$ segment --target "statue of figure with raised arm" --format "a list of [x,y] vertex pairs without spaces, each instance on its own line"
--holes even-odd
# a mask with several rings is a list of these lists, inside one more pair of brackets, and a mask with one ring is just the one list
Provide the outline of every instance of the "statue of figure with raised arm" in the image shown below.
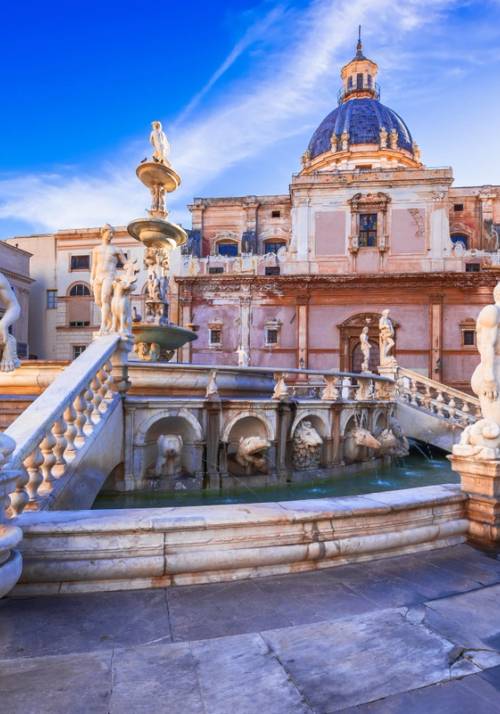
[[114,233],[113,227],[106,223],[100,230],[102,244],[93,248],[91,274],[90,279],[95,302],[101,311],[101,323],[99,333],[106,334],[110,332],[112,319],[111,310],[111,304],[113,292],[113,283],[116,276],[119,260],[124,266],[127,260],[122,250],[111,243]]
[[238,366],[243,367],[248,367],[249,365],[249,355],[247,351],[243,345],[240,345],[236,351],[237,356],[238,360]]
[[15,337],[9,332],[9,328],[16,322],[20,315],[21,309],[16,296],[6,277],[0,272],[0,305],[4,308],[4,312],[0,322],[0,350],[1,354],[0,365],[0,371],[9,372],[20,366],[20,362],[17,356],[17,345]]
[[362,330],[360,337],[360,345],[361,351],[363,355],[363,361],[361,367],[361,371],[364,372],[369,371],[369,363],[371,347],[372,347],[368,337],[369,330],[368,326],[364,326]]
[[160,121],[152,121],[152,130],[150,134],[150,142],[153,148],[153,160],[163,164],[169,165],[168,157],[170,150],[170,146],[167,138],[162,128],[162,125]]
[[395,333],[393,324],[389,316],[389,309],[383,309],[381,317],[379,321],[379,334],[380,356],[380,366],[384,367],[396,365],[396,359],[391,353],[395,344],[394,335]]
[[481,310],[476,322],[476,333],[477,345],[480,356],[480,362],[472,375],[471,382],[472,391],[479,397],[482,419],[467,427],[463,432],[459,444],[453,447],[453,454],[479,460],[500,460],[500,283],[497,283],[493,293],[494,303],[486,306]]

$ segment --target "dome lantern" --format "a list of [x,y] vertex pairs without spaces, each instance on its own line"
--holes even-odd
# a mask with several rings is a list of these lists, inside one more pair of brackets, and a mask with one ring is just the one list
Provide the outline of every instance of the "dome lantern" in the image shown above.
[[338,102],[340,104],[354,97],[360,98],[364,97],[373,98],[378,100],[380,97],[380,90],[376,82],[378,67],[376,63],[364,56],[361,38],[361,25],[360,25],[355,57],[341,69],[341,77],[343,86],[338,95]]

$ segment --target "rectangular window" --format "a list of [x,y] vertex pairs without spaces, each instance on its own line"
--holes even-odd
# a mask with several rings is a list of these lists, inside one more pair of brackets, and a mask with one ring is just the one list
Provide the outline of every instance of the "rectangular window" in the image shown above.
[[208,269],[208,273],[211,274],[219,274],[224,273],[224,269],[222,266],[218,266],[216,267],[209,267]]
[[467,263],[465,266],[465,271],[468,272],[479,272],[480,270],[480,263]]
[[223,256],[234,257],[238,255],[238,244],[234,242],[230,242],[226,243],[217,243],[217,250],[218,254]]
[[266,344],[269,345],[277,345],[278,343],[278,329],[274,328],[266,328]]
[[475,330],[471,330],[467,329],[466,330],[462,330],[462,336],[463,346],[475,346]]
[[377,213],[373,213],[369,214],[359,214],[359,247],[376,247],[377,243]]
[[454,211],[456,212],[460,212],[464,210],[464,205],[462,204],[454,204]]
[[357,73],[356,78],[356,88],[359,89],[363,89],[363,74],[361,73]]
[[279,210],[272,210],[271,215],[272,218],[280,218],[281,216],[281,211]]
[[280,267],[278,266],[267,266],[269,267],[265,267],[265,275],[267,276],[280,275]]
[[56,309],[57,307],[57,290],[52,290],[52,289],[46,291],[46,305],[47,309]]
[[72,349],[73,353],[73,359],[75,359],[81,355],[85,350],[86,349],[86,345],[73,345]]
[[70,321],[69,324],[70,327],[75,327],[79,328],[80,327],[86,327],[90,326],[90,322],[88,321]]
[[264,250],[265,254],[272,253],[277,253],[281,248],[286,246],[286,241],[277,241],[269,240],[264,243]]
[[90,255],[72,255],[70,262],[70,270],[89,270],[90,266]]
[[212,346],[220,346],[222,343],[222,333],[221,329],[215,329],[211,328],[209,331],[209,344]]

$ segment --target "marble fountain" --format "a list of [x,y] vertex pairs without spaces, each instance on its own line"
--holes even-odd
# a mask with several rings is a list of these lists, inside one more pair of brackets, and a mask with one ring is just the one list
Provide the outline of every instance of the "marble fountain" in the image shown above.
[[[344,563],[425,550],[463,542],[471,530],[485,535],[484,518],[494,518],[491,501],[472,513],[470,502],[474,488],[488,488],[468,476],[466,492],[456,484],[431,481],[433,485],[352,495],[361,470],[380,466],[407,452],[409,431],[419,423],[442,422],[456,440],[464,426],[473,427],[478,418],[474,399],[439,387],[439,396],[426,398],[433,391],[419,376],[399,368],[391,351],[391,324],[387,312],[380,327],[383,362],[379,374],[313,370],[178,364],[168,361],[176,348],[197,335],[167,322],[168,253],[186,241],[184,229],[168,221],[164,195],[176,189],[181,181],[168,160],[168,142],[157,121],[150,136],[154,156],[138,165],[136,174],[152,193],[150,216],[133,220],[127,230],[144,245],[149,274],[145,316],[134,323],[130,302],[135,273],[134,265],[126,262],[121,273],[111,227],[103,227],[103,242],[95,254],[94,294],[103,314],[101,328],[86,351],[66,367],[21,365],[10,359],[0,378],[3,391],[37,390],[39,395],[0,437],[0,491],[3,501],[0,525],[0,595],[12,590],[19,594],[131,589],[227,580],[325,568]],[[211,494],[213,500],[242,486],[246,489],[273,488],[274,500],[231,497],[232,503],[163,507],[157,492]],[[326,477],[344,478],[352,476],[353,491],[337,498],[334,491],[298,490],[299,500],[283,497],[287,487]],[[103,491],[124,497],[111,508],[102,499],[99,508],[91,508]],[[153,495],[145,507],[127,508],[130,498],[145,492]],[[491,460],[483,469],[485,483],[497,476]],[[457,454],[452,467],[464,472],[463,458]]]

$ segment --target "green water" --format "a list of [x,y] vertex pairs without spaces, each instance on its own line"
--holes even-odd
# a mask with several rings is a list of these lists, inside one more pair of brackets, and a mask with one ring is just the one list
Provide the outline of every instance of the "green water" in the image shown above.
[[332,478],[311,482],[283,484],[258,488],[245,486],[244,478],[241,479],[241,489],[222,492],[178,491],[163,492],[153,491],[126,494],[98,496],[93,508],[98,509],[205,505],[281,501],[367,494],[367,493],[402,489],[447,483],[459,483],[459,477],[451,470],[449,462],[444,455],[433,454],[430,458],[425,458],[421,453],[413,452],[408,457],[390,466],[341,477],[337,476]]

